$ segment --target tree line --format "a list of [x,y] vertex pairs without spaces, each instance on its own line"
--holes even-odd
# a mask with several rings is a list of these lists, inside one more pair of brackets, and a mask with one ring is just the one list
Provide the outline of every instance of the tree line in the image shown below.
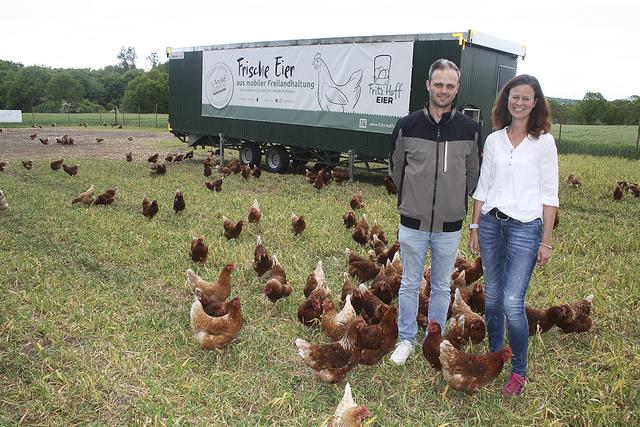
[[622,100],[607,101],[600,92],[587,92],[582,100],[576,101],[561,100],[552,98],[548,98],[548,100],[554,122],[565,124],[583,124],[592,125],[596,124],[615,125],[638,125],[640,121],[640,96],[634,95],[626,99]]
[[155,112],[168,113],[168,62],[160,63],[156,52],[147,57],[151,68],[148,72],[136,67],[137,56],[133,47],[123,48],[117,55],[118,63],[98,70],[86,69],[65,69],[40,66],[24,66],[20,63],[0,60],[0,109],[18,109],[24,112],[65,112],[91,113],[108,111],[115,107],[128,112],[137,112],[148,113]]

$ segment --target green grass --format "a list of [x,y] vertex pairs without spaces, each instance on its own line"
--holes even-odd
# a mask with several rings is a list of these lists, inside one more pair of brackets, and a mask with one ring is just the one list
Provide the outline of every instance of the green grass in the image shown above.
[[599,126],[577,125],[563,125],[561,136],[559,125],[553,125],[552,133],[558,143],[560,153],[573,154],[585,154],[597,156],[614,156],[633,159],[635,155],[637,160],[640,152],[636,152],[636,144],[639,130],[637,125],[631,126]]
[[[115,118],[114,114],[104,113],[73,113],[68,115],[64,113],[38,113],[22,112],[22,123],[2,123],[2,127],[23,127],[38,124],[44,127],[49,127],[53,122],[58,126],[77,126],[86,122],[89,126],[102,126],[105,122],[109,125],[115,123]],[[154,128],[167,129],[168,114],[163,114],[147,113],[143,114],[118,112],[118,125],[123,124],[127,128]]]
[[[312,342],[325,342],[322,332],[302,326],[295,318],[306,276],[322,258],[331,290],[339,291],[346,266],[345,246],[365,254],[351,239],[340,219],[357,189],[365,193],[367,217],[378,220],[390,237],[398,226],[394,198],[369,180],[316,192],[301,176],[265,174],[258,180],[245,181],[238,174],[227,179],[222,193],[209,192],[203,185],[202,167],[195,162],[171,165],[166,177],[150,177],[146,163],[102,160],[69,159],[81,166],[77,177],[51,171],[47,161],[36,161],[31,172],[13,163],[0,177],[11,210],[0,215],[0,377],[0,425],[88,425],[320,425],[331,417],[344,388],[315,381],[296,353],[293,340],[300,336]],[[564,155],[560,156],[561,181],[570,173],[578,174],[584,186],[577,192],[561,182],[561,225],[554,235],[555,251],[548,265],[534,273],[527,301],[535,307],[576,300],[594,292],[594,327],[589,333],[565,335],[556,329],[530,340],[529,385],[523,398],[505,401],[499,395],[509,369],[482,391],[470,397],[451,390],[443,398],[444,382],[418,353],[401,369],[386,363],[373,367],[359,366],[348,375],[357,402],[368,406],[373,415],[371,425],[636,425],[640,423],[638,387],[640,380],[640,310],[638,225],[640,200],[627,196],[615,203],[610,196],[616,180],[640,181],[639,163],[617,158]],[[192,267],[206,279],[214,279],[226,262],[236,262],[237,269],[232,276],[232,296],[241,295],[246,323],[238,339],[223,351],[202,351],[192,337],[188,316],[193,297],[186,283],[186,269]],[[260,294],[266,279],[258,279],[250,266],[257,233],[271,252],[279,257],[295,292],[288,298],[273,305]],[[260,225],[248,227],[237,241],[225,241],[220,217],[245,218],[254,196],[258,198],[264,215]],[[114,185],[120,189],[112,207],[70,206],[69,199],[92,184],[99,193]],[[192,235],[202,234],[211,249],[206,265],[194,265],[187,254]],[[142,197],[158,198],[161,212],[150,222],[140,214]],[[289,224],[291,211],[307,216],[308,228],[300,237],[293,239]],[[177,217],[170,208],[177,187],[184,192],[188,209]],[[486,351],[486,341],[469,350]],[[464,233],[460,248],[467,247]]]

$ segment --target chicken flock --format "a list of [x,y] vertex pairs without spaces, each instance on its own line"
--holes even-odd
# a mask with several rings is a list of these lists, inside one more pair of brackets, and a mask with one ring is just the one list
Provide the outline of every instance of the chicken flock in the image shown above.
[[[266,300],[276,304],[280,299],[291,297],[301,290],[304,297],[298,304],[297,318],[304,325],[322,330],[326,338],[323,342],[311,342],[299,337],[294,342],[297,353],[315,378],[323,382],[337,383],[345,380],[351,370],[360,365],[376,365],[393,349],[398,337],[397,320],[397,300],[402,274],[399,241],[391,242],[377,220],[370,224],[367,215],[360,212],[366,204],[364,192],[359,191],[344,205],[349,207],[342,216],[342,223],[357,247],[364,248],[366,256],[358,255],[355,249],[345,248],[343,281],[340,290],[328,283],[320,259],[303,284],[297,286],[287,280],[286,267],[269,250],[269,245],[258,234],[251,264],[257,276],[265,279],[262,291]],[[422,349],[427,362],[440,373],[449,387],[470,394],[476,392],[496,378],[512,355],[508,345],[496,352],[476,353],[471,351],[474,345],[483,343],[486,333],[481,257],[469,260],[459,253],[451,275],[451,301],[448,317],[448,327],[427,319],[430,288],[430,270],[425,268],[419,292],[419,308],[416,322],[425,333]],[[215,282],[199,277],[192,268],[187,270],[187,281],[194,296],[190,311],[190,325],[197,343],[205,350],[224,348],[240,335],[245,321],[239,296],[233,296],[232,275],[236,268],[235,263],[224,264]],[[594,296],[590,295],[572,304],[560,304],[542,308],[526,307],[530,336],[545,333],[555,326],[566,333],[587,331],[592,327],[591,308]],[[258,179],[261,175],[260,167],[233,160],[222,166],[212,151],[202,162],[205,188],[217,192],[223,191],[224,180],[238,173],[244,179]],[[258,200],[254,198],[245,218],[221,218],[221,232],[227,240],[239,239],[247,226],[259,224],[265,218]],[[346,383],[344,396],[335,412],[332,425],[359,425],[370,414],[367,407],[354,404],[350,384]],[[341,184],[349,180],[345,170],[324,168],[316,172],[306,169],[305,180],[319,191],[332,182]],[[112,205],[119,188],[108,188],[96,197],[93,184],[88,189],[74,196],[70,204]],[[160,152],[147,157],[151,175],[158,176],[167,174],[167,165],[195,157],[193,150],[184,154],[170,153],[160,162]],[[196,263],[206,263],[209,248],[203,236],[193,236],[187,255]],[[151,221],[160,211],[159,201],[143,197],[141,213]],[[291,212],[291,235],[300,236],[308,226],[304,215]],[[63,170],[72,177],[78,174],[78,165],[67,165],[62,158],[50,162],[52,171]],[[187,207],[184,194],[178,188],[174,195],[172,210],[179,216]],[[620,181],[615,190],[640,196],[637,184]],[[389,177],[385,177],[385,186],[389,194],[396,194],[398,189]],[[578,190],[582,184],[574,174],[566,179],[570,186]],[[0,189],[0,214],[9,208],[4,192]],[[22,161],[27,170],[33,167],[33,161]],[[5,170],[9,162],[0,161],[0,171]],[[129,152],[124,159],[131,163],[134,154]],[[74,140],[66,135],[60,141],[70,141]]]

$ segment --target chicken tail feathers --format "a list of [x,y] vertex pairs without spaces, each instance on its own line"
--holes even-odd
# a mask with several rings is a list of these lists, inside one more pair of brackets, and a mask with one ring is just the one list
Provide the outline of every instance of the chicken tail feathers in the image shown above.
[[310,348],[310,344],[306,341],[300,338],[299,338],[295,340],[295,344],[298,350],[298,355],[299,353],[300,357],[304,359],[306,354]]

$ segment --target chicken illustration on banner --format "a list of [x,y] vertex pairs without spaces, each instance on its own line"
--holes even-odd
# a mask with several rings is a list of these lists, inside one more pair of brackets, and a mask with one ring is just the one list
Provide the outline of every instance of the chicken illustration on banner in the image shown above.
[[352,111],[355,107],[360,97],[361,91],[360,85],[362,81],[363,71],[359,69],[353,72],[345,83],[341,84],[335,82],[327,65],[321,57],[320,52],[315,54],[312,65],[318,72],[317,92],[318,98],[318,102],[322,111],[335,111],[339,112]]

